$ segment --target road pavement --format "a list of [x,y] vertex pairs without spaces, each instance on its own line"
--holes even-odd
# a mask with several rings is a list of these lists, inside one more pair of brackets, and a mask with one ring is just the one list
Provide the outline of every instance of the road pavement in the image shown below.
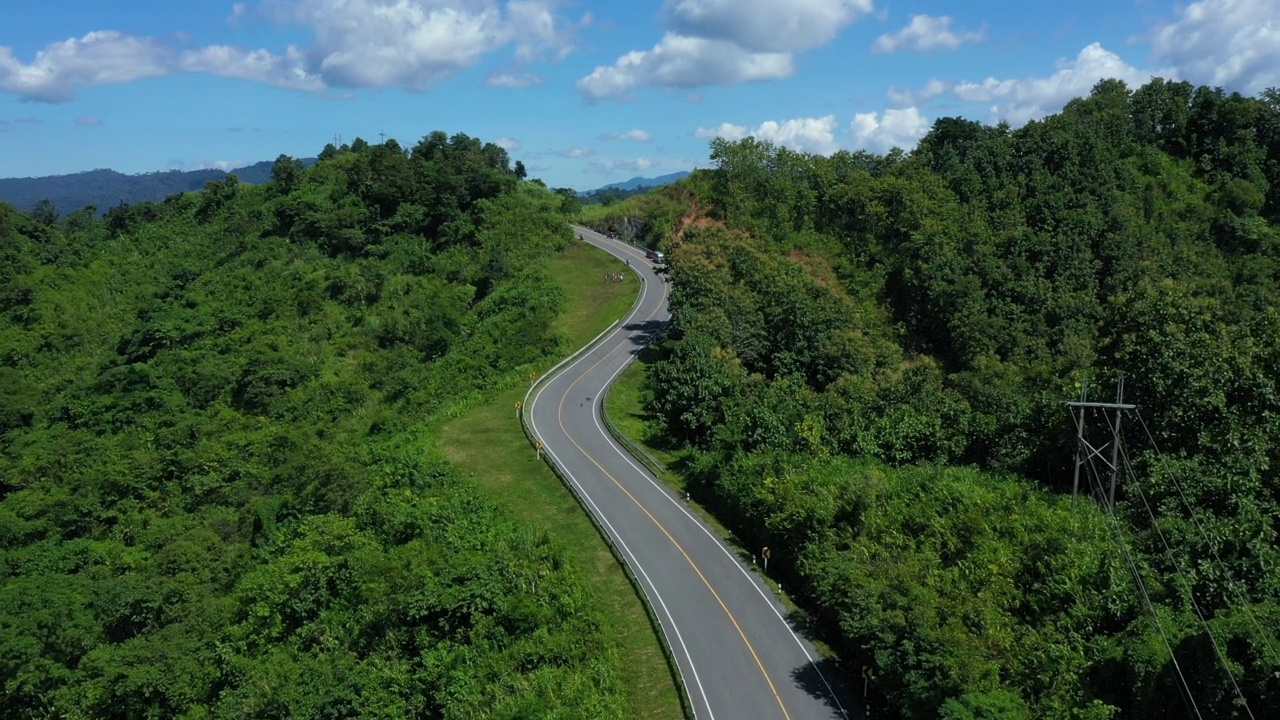
[[836,699],[836,672],[788,622],[788,612],[744,561],[677,497],[610,436],[601,417],[601,397],[608,386],[667,322],[670,286],[636,248],[577,227],[574,233],[629,263],[643,280],[640,299],[629,315],[586,354],[562,366],[536,389],[526,408],[530,428],[629,564],[658,620],[676,662],[696,718],[708,720],[847,718],[842,700]]

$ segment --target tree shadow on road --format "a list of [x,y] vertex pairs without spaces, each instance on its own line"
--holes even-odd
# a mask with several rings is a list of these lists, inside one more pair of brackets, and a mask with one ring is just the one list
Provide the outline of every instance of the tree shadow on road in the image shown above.
[[820,700],[833,711],[833,716],[840,717],[842,709],[849,718],[864,718],[864,711],[860,696],[855,698],[851,691],[851,683],[847,677],[848,669],[840,666],[832,659],[821,658],[796,668],[791,672],[791,676],[796,685],[812,696]]
[[631,354],[638,355],[644,347],[656,340],[666,325],[665,321],[654,319],[634,322],[624,325],[622,329],[630,333],[629,339],[635,347],[631,350]]

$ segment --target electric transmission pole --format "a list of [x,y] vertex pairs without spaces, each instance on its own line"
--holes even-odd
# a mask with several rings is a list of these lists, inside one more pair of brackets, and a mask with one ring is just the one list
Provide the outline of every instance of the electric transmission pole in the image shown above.
[[[1117,385],[1116,401],[1112,403],[1088,401],[1087,384],[1082,384],[1079,400],[1064,403],[1075,411],[1074,415],[1077,431],[1077,442],[1073,480],[1073,506],[1078,492],[1080,472],[1082,465],[1096,457],[1109,467],[1111,472],[1109,496],[1101,499],[1109,510],[1114,508],[1116,487],[1119,470],[1119,454],[1121,439],[1121,419],[1124,411],[1134,409],[1136,405],[1123,403],[1124,381],[1122,376]],[[1106,442],[1096,448],[1090,441],[1086,432],[1085,411],[1090,408],[1101,410],[1106,421],[1111,438]],[[1111,452],[1109,461],[1102,455],[1109,445]]]

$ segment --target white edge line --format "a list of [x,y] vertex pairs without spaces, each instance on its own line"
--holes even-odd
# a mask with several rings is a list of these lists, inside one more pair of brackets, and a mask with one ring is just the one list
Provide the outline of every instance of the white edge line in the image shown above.
[[[651,595],[661,607],[679,644],[705,707],[707,717],[714,720],[714,715],[690,653],[677,625],[661,595],[643,567],[639,562],[620,535],[594,501],[558,458],[555,453],[548,448],[544,448],[561,470],[569,479],[579,494],[591,507],[597,518],[605,525],[613,539],[622,549],[629,559],[629,565],[643,577],[642,590],[646,596]],[[665,625],[660,622],[659,626],[669,647],[673,646]],[[695,720],[698,716],[697,708],[693,708]],[[676,670],[684,674],[678,662]]]
[[[708,718],[714,720],[714,714],[690,653],[677,624],[657,588],[635,556],[595,502],[553,451],[544,442],[544,449],[573,485],[578,493],[591,507],[595,515],[606,527],[609,533],[630,559],[630,564],[644,579],[642,590],[652,606],[651,593],[661,607],[679,643],[699,693]],[[572,355],[543,375],[541,386],[533,397],[533,405],[526,404],[530,426],[536,439],[542,440],[541,433],[537,430],[534,408],[540,396],[558,377],[552,376],[557,368],[574,359],[572,364],[562,370],[562,375],[592,355],[580,351],[576,360]],[[659,626],[669,647],[672,647],[666,626],[659,621]],[[644,283],[641,298],[642,302],[649,289],[649,283]],[[634,316],[643,303],[639,302],[626,319]],[[534,383],[526,394],[526,401],[533,390],[539,383]],[[600,336],[583,346],[583,350],[592,346]],[[604,335],[618,324],[618,320],[600,335]],[[677,670],[683,676],[683,669],[677,661]],[[697,708],[693,708],[696,720],[698,716]]]
[[[685,507],[651,477],[651,473],[641,470],[632,459],[600,425],[597,410],[601,404],[593,402],[592,419],[599,432],[606,438],[608,443],[622,459],[659,491],[669,501],[679,509],[720,548],[755,589],[788,631],[811,665],[822,679],[832,700],[845,718],[849,716],[830,684],[803,642],[787,622],[774,603],[760,586],[759,582],[748,573],[743,565],[705,525],[697,520]],[[632,354],[609,378],[604,387],[604,394],[619,374],[635,360],[636,355]],[[656,335],[645,342],[641,349],[647,347],[653,340]]]
[[607,333],[614,329],[621,321],[615,320],[592,340],[585,344],[581,348],[562,360],[541,376],[534,380],[527,391],[521,407],[527,407],[530,393],[540,384],[545,385],[558,369],[566,363],[577,358],[586,357],[586,351],[594,345]]

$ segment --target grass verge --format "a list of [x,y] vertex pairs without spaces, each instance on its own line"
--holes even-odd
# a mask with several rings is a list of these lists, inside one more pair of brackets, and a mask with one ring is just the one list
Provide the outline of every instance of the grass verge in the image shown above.
[[[620,261],[607,253],[584,242],[576,242],[552,259],[549,269],[550,278],[562,288],[566,296],[565,309],[553,324],[553,330],[568,341],[566,353],[576,350],[604,330],[610,323],[623,317],[634,303],[641,288],[639,278]],[[605,281],[605,274],[622,276],[622,282]]]
[[[553,535],[564,549],[566,559],[594,583],[606,635],[613,639],[619,661],[618,668],[628,706],[627,718],[683,718],[680,699],[665,657],[639,597],[596,529],[575,498],[548,467],[536,457],[524,435],[515,410],[515,402],[522,399],[527,388],[522,385],[503,391],[491,402],[475,408],[441,426],[440,445],[446,454],[512,515]],[[635,300],[640,280],[611,255],[584,243],[577,243],[551,260],[550,275],[567,294],[566,309],[557,320],[555,328],[575,351],[625,314]],[[603,277],[608,272],[623,273],[624,282],[604,282]]]

